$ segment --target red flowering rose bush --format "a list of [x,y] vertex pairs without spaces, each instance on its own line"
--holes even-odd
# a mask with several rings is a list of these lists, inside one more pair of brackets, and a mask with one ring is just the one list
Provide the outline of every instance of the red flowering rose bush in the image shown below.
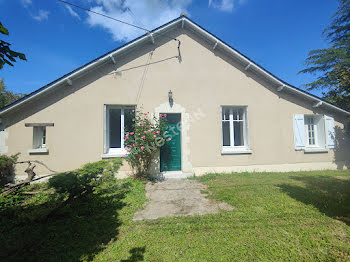
[[160,148],[165,142],[165,137],[164,139],[166,125],[165,114],[161,114],[159,118],[155,117],[156,116],[151,117],[149,113],[143,113],[139,111],[135,111],[135,117],[133,120],[132,131],[126,133],[124,141],[125,149],[128,153],[125,157],[126,160],[130,165],[134,172],[135,178],[148,178],[148,172],[153,161]]

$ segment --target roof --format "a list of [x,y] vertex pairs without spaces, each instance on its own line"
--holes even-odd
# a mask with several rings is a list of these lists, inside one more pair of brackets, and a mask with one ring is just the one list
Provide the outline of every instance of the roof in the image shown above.
[[343,109],[325,100],[296,87],[287,83],[247,57],[231,46],[196,23],[192,20],[185,16],[181,16],[131,41],[115,49],[108,52],[88,63],[68,73],[48,84],[42,87],[14,102],[5,107],[0,110],[0,116],[11,111],[34,98],[43,95],[48,91],[60,86],[67,85],[71,85],[75,78],[79,78],[84,73],[108,62],[114,62],[116,57],[145,42],[153,41],[163,33],[172,29],[180,27],[188,29],[204,38],[207,42],[212,43],[214,49],[219,49],[226,52],[239,60],[246,70],[252,70],[276,84],[277,91],[285,90],[299,95],[313,103],[313,107],[323,106],[341,113],[348,115],[350,115],[350,112]]

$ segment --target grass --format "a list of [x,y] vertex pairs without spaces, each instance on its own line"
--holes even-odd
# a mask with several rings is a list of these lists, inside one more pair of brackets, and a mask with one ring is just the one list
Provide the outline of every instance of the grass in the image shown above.
[[350,261],[350,171],[320,171],[318,172],[269,173],[211,174],[196,179],[207,185],[211,197],[235,206],[234,211],[202,216],[164,218],[152,221],[133,222],[132,218],[135,211],[146,201],[143,183],[131,180],[120,181],[118,187],[108,187],[104,190],[65,208],[57,218],[44,222],[29,221],[25,219],[34,217],[33,212],[39,214],[55,204],[55,199],[43,195],[29,199],[22,204],[6,210],[0,217],[0,260],[13,261],[143,261],[269,261],[273,260],[290,261]]

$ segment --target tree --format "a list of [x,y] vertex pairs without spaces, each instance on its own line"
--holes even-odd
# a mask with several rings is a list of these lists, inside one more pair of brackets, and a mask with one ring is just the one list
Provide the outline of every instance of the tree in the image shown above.
[[337,12],[333,15],[331,24],[324,30],[323,34],[326,40],[330,43],[330,47],[325,49],[317,49],[310,51],[306,60],[306,64],[307,68],[303,69],[298,73],[312,73],[310,74],[320,73],[320,76],[313,82],[306,84],[307,90],[313,90],[318,89],[323,90],[323,94],[325,99],[347,110],[350,110],[350,0],[339,0],[339,6]]
[[26,94],[18,93],[14,93],[10,91],[6,90],[6,87],[4,83],[4,79],[0,79],[0,109],[23,97]]
[[[0,69],[2,69],[5,64],[5,63],[11,66],[13,66],[13,62],[17,62],[15,58],[18,58],[22,60],[26,60],[26,58],[24,54],[11,50],[10,47],[11,44],[2,40],[0,40]],[[0,23],[0,33],[5,35],[9,35],[9,33],[7,29],[3,26],[1,22]]]

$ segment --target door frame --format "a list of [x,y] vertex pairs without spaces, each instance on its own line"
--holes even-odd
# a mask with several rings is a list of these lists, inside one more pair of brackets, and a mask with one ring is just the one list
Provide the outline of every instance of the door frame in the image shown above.
[[[170,106],[169,102],[164,102],[166,103],[161,104],[154,109],[154,117],[159,118],[159,113],[180,113],[181,115],[181,168],[183,173],[193,173],[192,164],[190,161],[190,127],[191,119],[190,115],[183,106],[174,102],[172,106]],[[160,172],[160,161],[158,161],[156,169]]]

